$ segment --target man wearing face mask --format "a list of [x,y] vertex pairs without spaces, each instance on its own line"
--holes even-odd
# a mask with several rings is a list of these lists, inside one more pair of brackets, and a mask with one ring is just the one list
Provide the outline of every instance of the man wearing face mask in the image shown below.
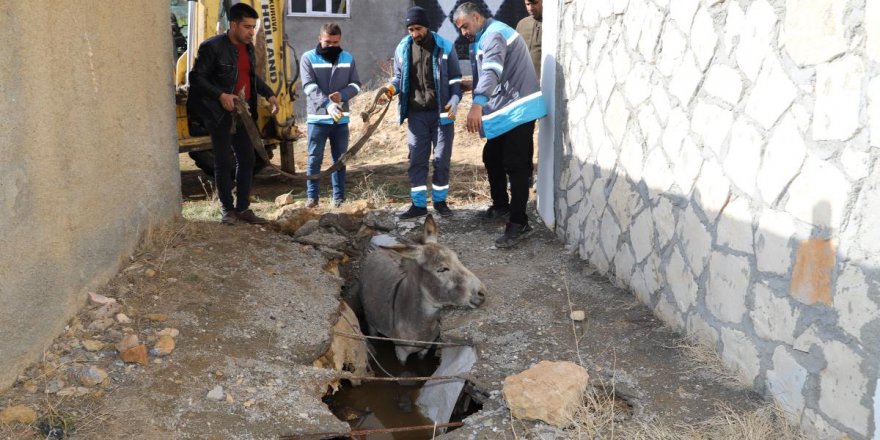
[[432,202],[434,210],[441,216],[449,216],[453,214],[446,201],[449,188],[449,170],[454,131],[454,119],[461,96],[461,74],[458,59],[453,43],[430,31],[427,11],[417,6],[408,10],[405,22],[408,34],[397,46],[394,57],[393,78],[384,88],[387,98],[400,94],[399,105],[400,123],[408,119],[408,143],[410,163],[408,174],[410,179],[412,204],[408,210],[400,215],[401,219],[416,218],[427,215],[427,183],[429,158],[433,150]]
[[[316,48],[303,54],[300,64],[300,77],[307,100],[308,148],[307,175],[319,174],[324,155],[324,149],[328,139],[331,147],[331,156],[334,163],[347,151],[349,139],[349,101],[359,93],[361,85],[352,55],[348,52],[342,50],[340,46],[342,35],[341,29],[336,23],[327,23],[322,26]],[[330,174],[333,189],[331,206],[338,206],[345,201],[345,166]],[[306,207],[317,207],[319,198],[319,180],[307,180],[307,198]]]

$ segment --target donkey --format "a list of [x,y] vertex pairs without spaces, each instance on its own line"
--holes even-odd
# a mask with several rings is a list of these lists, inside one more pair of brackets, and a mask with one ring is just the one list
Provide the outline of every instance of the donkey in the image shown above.
[[[439,316],[443,306],[466,306],[472,308],[479,307],[485,300],[485,287],[479,279],[460,262],[455,252],[437,242],[438,226],[429,214],[425,220],[423,234],[418,244],[405,244],[383,245],[368,255],[360,269],[360,297],[369,332],[374,335],[380,333],[391,338],[419,341],[434,342],[439,336]],[[417,352],[420,358],[425,356],[431,345],[402,342],[394,342],[396,356],[403,365],[410,354]]]

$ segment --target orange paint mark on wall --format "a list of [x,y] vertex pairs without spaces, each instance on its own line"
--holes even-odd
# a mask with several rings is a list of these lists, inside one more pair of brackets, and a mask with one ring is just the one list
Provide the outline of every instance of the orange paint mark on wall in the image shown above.
[[793,298],[810,305],[820,302],[830,306],[832,302],[832,275],[836,265],[836,257],[833,243],[828,239],[812,238],[801,242],[796,254],[796,258],[790,286],[790,293]]

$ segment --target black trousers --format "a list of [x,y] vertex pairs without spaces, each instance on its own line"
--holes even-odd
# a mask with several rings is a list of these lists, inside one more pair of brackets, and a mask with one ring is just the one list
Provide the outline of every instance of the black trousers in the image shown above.
[[[235,134],[230,134],[231,117],[224,118],[220,126],[210,132],[215,160],[215,179],[217,186],[218,194],[224,213],[234,209],[240,212],[248,209],[250,191],[252,183],[255,158],[255,151],[244,127],[239,123]],[[233,185],[233,169],[235,178],[235,202],[233,203],[232,189]]]
[[[526,207],[529,195],[529,186],[528,181],[533,171],[532,159],[534,152],[534,146],[533,135],[535,122],[531,121],[520,125],[493,139],[487,141],[483,150],[483,161],[487,172],[493,206],[501,208],[506,207],[510,208],[510,222],[522,225],[528,224],[528,218],[526,214]],[[507,187],[508,179],[510,183],[510,192],[509,197]]]

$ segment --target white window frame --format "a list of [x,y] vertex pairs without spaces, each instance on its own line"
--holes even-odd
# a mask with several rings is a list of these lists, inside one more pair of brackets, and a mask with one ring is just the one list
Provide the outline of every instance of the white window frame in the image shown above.
[[347,18],[351,17],[352,0],[347,0],[347,11],[345,14],[320,11],[316,12],[312,10],[313,2],[325,2],[325,9],[331,10],[332,0],[306,0],[306,12],[304,13],[292,11],[292,0],[288,0],[287,4],[288,16],[297,17],[326,17]]

